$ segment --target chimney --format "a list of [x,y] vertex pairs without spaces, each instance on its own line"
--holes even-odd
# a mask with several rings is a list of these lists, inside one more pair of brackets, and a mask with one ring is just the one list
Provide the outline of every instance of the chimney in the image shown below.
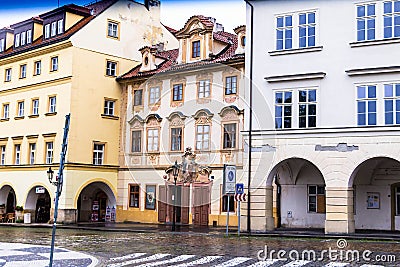
[[164,50],[164,44],[165,43],[161,42],[157,44],[156,45],[158,53],[159,52],[165,51]]
[[145,0],[144,2],[145,6],[149,11],[151,7],[160,7],[160,1],[158,0]]

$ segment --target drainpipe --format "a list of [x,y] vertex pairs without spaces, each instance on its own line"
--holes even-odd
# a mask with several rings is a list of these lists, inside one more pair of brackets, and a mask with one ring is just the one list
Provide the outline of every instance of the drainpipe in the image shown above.
[[250,79],[249,90],[249,126],[248,157],[248,191],[247,214],[247,233],[251,233],[250,211],[251,203],[251,196],[250,192],[251,180],[251,170],[252,148],[252,133],[253,99],[253,87],[252,83],[253,79],[253,24],[254,6],[250,2],[250,0],[244,0],[251,8],[250,27],[250,62],[249,66],[250,70],[249,69],[250,74],[249,81]]

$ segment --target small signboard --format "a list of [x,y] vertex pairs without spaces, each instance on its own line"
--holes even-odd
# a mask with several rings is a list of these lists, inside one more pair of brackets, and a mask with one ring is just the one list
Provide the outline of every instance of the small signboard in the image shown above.
[[244,192],[244,184],[242,183],[237,183],[236,186],[236,194],[243,194]]
[[36,194],[41,194],[45,193],[45,188],[43,187],[36,187]]
[[224,165],[223,180],[223,194],[235,194],[236,178],[236,166],[232,165]]

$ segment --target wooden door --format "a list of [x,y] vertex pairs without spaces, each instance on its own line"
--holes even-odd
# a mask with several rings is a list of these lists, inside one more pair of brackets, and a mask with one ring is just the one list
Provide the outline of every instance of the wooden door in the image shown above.
[[159,188],[159,192],[158,211],[158,221],[161,222],[166,222],[167,209],[167,205],[166,200],[167,202],[167,197],[166,186],[162,185],[160,185]]
[[184,186],[182,186],[181,189],[181,223],[184,224],[189,224],[189,211],[190,187]]
[[198,187],[194,187],[193,192],[194,217],[193,224],[196,225],[203,226],[207,226],[209,221],[210,198],[210,191],[208,186],[202,186]]

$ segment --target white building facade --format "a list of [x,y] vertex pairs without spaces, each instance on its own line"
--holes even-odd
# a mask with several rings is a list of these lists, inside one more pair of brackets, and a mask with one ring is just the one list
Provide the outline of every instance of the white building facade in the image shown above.
[[400,68],[397,61],[400,39],[400,1],[248,1],[247,6],[248,19],[247,26],[246,76],[252,78],[252,83],[247,85],[252,92],[252,130],[246,132],[246,144],[251,139],[251,170],[247,168],[250,178],[250,210],[243,204],[243,219],[250,219],[251,230],[271,230],[275,227],[298,228],[324,228],[326,233],[352,233],[357,229],[400,230],[400,130]]

